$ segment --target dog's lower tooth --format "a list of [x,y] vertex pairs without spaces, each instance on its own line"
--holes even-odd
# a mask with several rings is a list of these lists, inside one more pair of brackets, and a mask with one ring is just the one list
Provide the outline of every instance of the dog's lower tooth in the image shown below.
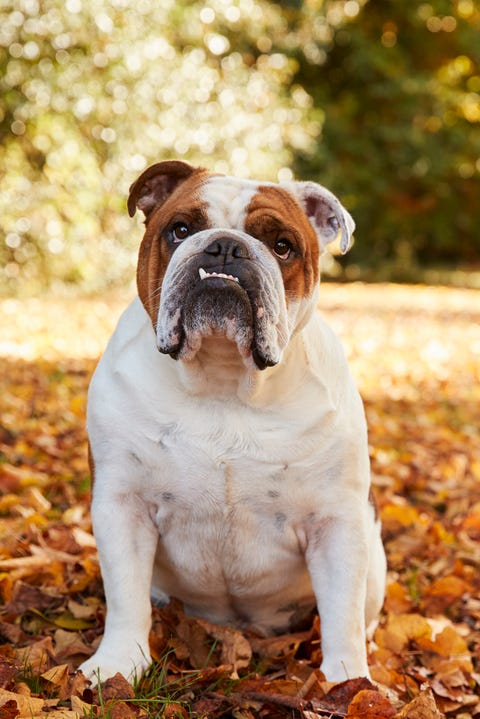
[[205,279],[208,275],[208,274],[201,266],[199,269],[199,275],[201,280]]

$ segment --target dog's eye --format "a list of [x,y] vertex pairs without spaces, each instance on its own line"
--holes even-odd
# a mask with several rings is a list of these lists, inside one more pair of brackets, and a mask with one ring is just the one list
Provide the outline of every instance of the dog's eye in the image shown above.
[[275,243],[273,247],[274,253],[281,259],[286,260],[290,255],[293,249],[292,245],[290,241],[282,238],[279,238]]
[[189,234],[189,230],[188,225],[184,222],[178,222],[173,225],[171,232],[173,241],[177,243],[183,241]]

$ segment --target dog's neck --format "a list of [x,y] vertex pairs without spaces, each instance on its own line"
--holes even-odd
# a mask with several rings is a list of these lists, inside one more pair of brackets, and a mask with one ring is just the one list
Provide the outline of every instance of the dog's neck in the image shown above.
[[239,386],[244,381],[247,369],[239,353],[235,343],[220,335],[211,335],[203,338],[201,346],[193,359],[189,361],[180,361],[182,368],[182,379],[190,392],[196,395],[223,398],[233,397],[238,394]]
[[[261,371],[253,367],[253,360],[250,364],[244,361],[238,351],[236,344],[221,336],[211,336],[203,339],[201,347],[192,361],[179,361],[180,380],[190,394],[201,397],[238,400],[246,404],[257,406],[267,406],[273,402],[278,394],[280,384],[284,383],[284,365],[282,361],[277,365]],[[290,343],[285,352],[287,354],[298,352],[302,341],[298,334]],[[302,379],[299,375],[298,379],[289,367],[288,386],[292,389],[291,385]]]
[[259,376],[263,373],[253,367],[253,360],[250,367],[242,358],[235,342],[228,340],[225,336],[213,335],[203,338],[201,346],[193,359],[188,361],[179,360],[180,379],[187,392],[198,397],[207,397],[211,399],[230,400],[240,400],[248,403],[258,384]]

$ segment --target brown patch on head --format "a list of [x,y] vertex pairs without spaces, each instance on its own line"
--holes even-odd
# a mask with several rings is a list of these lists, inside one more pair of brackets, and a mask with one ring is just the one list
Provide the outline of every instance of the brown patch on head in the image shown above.
[[304,211],[297,200],[286,190],[278,186],[262,185],[252,199],[249,205],[245,222],[245,231],[261,241],[275,254],[275,244],[280,240],[286,240],[293,248],[287,259],[276,257],[283,277],[287,300],[300,300],[311,295],[319,279],[319,246],[317,236]]
[[146,230],[140,248],[137,269],[137,286],[139,296],[155,327],[157,319],[162,283],[170,259],[177,246],[172,235],[175,224],[185,224],[189,235],[204,229],[208,226],[208,219],[205,212],[204,204],[200,197],[200,189],[210,174],[205,170],[192,168],[192,172],[186,177],[177,178],[177,183],[170,182],[171,194],[163,194],[156,205],[150,209],[146,219]]

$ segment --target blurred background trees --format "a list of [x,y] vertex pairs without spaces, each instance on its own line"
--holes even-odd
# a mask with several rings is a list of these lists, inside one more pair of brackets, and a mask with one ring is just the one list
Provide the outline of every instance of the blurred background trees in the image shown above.
[[326,269],[336,277],[383,279],[441,278],[439,267],[478,270],[480,249],[480,7],[472,0],[292,0],[280,2],[246,0],[3,0],[0,11],[0,276],[2,289],[31,293],[68,284],[90,292],[131,280],[141,229],[125,215],[125,198],[132,180],[150,163],[175,156],[219,171],[266,179],[312,178],[326,185],[339,195],[357,220],[356,243],[346,262],[333,261]]

